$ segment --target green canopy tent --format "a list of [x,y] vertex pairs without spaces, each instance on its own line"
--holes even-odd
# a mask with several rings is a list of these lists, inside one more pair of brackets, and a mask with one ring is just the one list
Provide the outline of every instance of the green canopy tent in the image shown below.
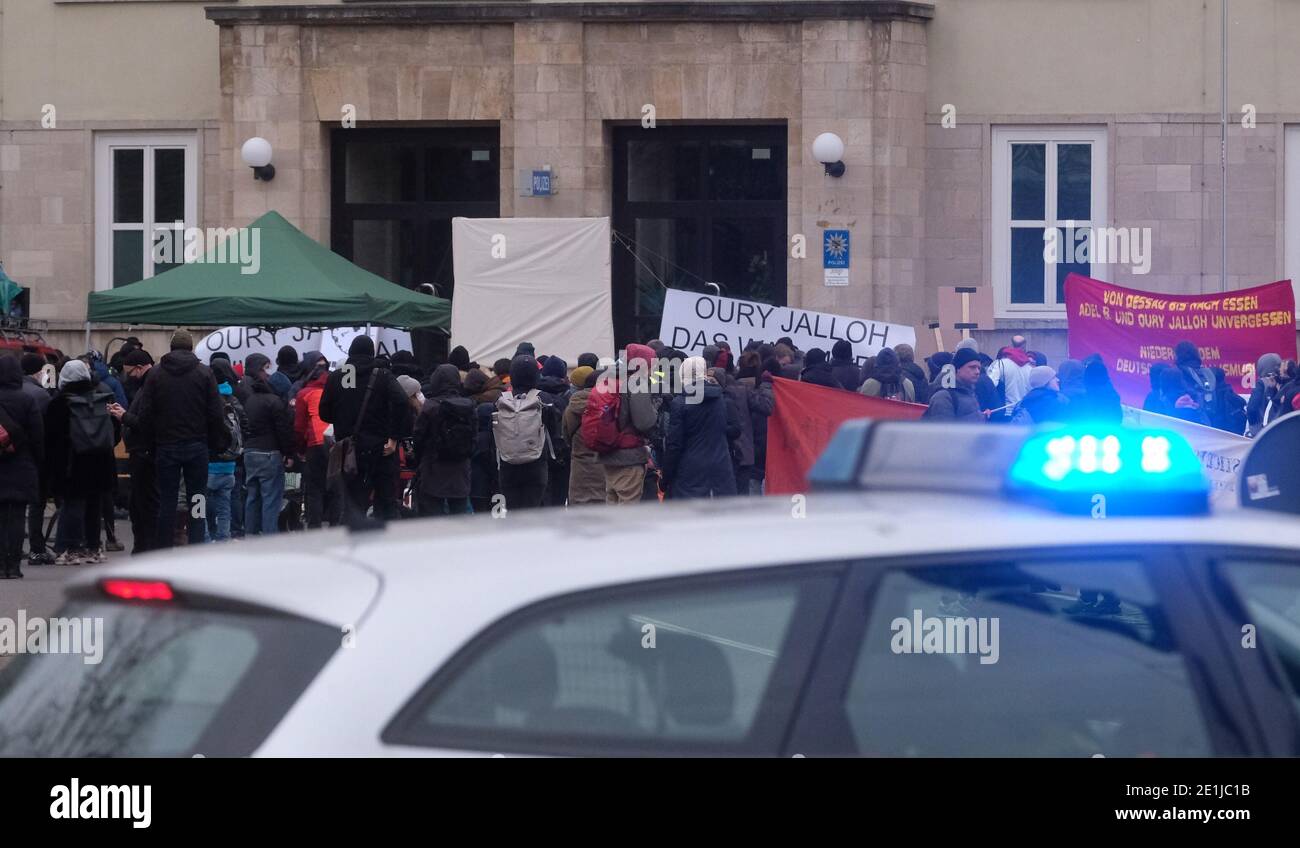
[[[301,232],[273,210],[198,259],[134,284],[88,295],[87,321],[182,326],[320,327],[373,325],[409,328],[449,328],[451,305],[446,299],[409,290],[358,267]],[[240,262],[240,247],[247,254],[256,247],[256,258],[246,265]],[[243,273],[254,266],[256,273]]]

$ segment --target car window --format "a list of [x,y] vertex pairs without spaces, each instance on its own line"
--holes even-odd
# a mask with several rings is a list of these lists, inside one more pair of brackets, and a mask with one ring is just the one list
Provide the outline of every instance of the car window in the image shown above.
[[[718,747],[743,748],[750,743],[764,706],[770,707],[775,676],[784,659],[812,652],[808,643],[790,647],[795,619],[816,603],[821,621],[829,601],[829,577],[812,574],[802,578],[652,588],[548,603],[543,610],[522,613],[495,629],[430,687],[431,694],[413,711],[413,723],[384,736],[386,741],[473,749],[598,753],[630,748],[653,753]],[[793,694],[783,689],[778,697],[787,702]]]
[[1246,605],[1255,632],[1242,634],[1242,647],[1263,648],[1278,669],[1296,710],[1300,715],[1300,568],[1293,564],[1256,560],[1240,559],[1219,563],[1219,571]]
[[1185,665],[1157,597],[1137,560],[1090,561],[994,562],[884,572],[872,602],[864,636],[844,697],[845,716],[859,754],[894,756],[1204,756],[1213,750]]
[[265,612],[199,610],[188,607],[73,601],[58,614],[60,620],[83,622],[86,635],[97,629],[94,652],[26,654],[0,674],[0,755],[80,757],[117,756],[235,756],[249,754],[268,734],[340,644],[338,631],[325,625]]

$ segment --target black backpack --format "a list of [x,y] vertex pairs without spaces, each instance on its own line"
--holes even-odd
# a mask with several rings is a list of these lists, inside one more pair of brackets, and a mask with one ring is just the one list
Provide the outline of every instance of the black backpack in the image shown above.
[[244,436],[242,422],[245,416],[242,406],[233,394],[221,396],[223,410],[222,421],[228,436],[227,449],[215,455],[214,461],[227,462],[237,461],[243,454]]
[[67,395],[69,411],[69,438],[72,454],[77,455],[112,452],[115,442],[113,422],[106,405],[116,397],[111,391],[93,389],[88,393]]
[[446,398],[439,402],[439,412],[435,426],[434,441],[437,458],[443,461],[455,461],[466,460],[472,457],[477,439],[477,421],[475,405],[469,398]]

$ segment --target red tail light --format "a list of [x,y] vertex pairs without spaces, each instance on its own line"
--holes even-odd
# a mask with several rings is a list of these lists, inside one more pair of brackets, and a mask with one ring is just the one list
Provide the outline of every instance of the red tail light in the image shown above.
[[128,600],[170,601],[174,599],[174,594],[169,584],[161,581],[151,581],[108,579],[101,582],[101,586],[104,592],[111,597]]

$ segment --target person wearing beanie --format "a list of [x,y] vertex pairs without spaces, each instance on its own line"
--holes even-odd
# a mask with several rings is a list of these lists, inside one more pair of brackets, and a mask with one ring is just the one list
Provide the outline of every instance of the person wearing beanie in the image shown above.
[[276,358],[276,373],[282,373],[292,380],[297,378],[297,373],[300,359],[298,351],[292,346],[288,345],[284,345],[278,350]]
[[535,346],[530,342],[520,342],[515,353],[516,358],[520,356],[527,356],[535,360]]
[[813,348],[805,354],[804,367],[799,376],[799,381],[834,388],[843,388],[834,378],[831,366],[827,360],[826,352],[819,348]]
[[840,387],[850,391],[857,391],[863,382],[862,370],[855,360],[852,343],[847,340],[840,339],[832,346],[830,365],[833,380]]
[[[173,547],[178,510],[177,505],[183,479],[187,503],[200,494],[206,496],[209,455],[226,451],[230,439],[220,394],[212,371],[194,356],[192,337],[185,330],[176,330],[169,350],[150,371],[129,408],[135,424],[143,429],[152,450],[158,486],[158,505],[155,540],[151,549]],[[186,509],[188,544],[201,544],[206,537],[206,521]]]
[[[1256,365],[1256,381],[1247,404],[1247,434],[1252,437],[1282,412],[1278,402],[1278,391],[1281,387],[1280,375],[1282,364],[1282,358],[1277,353],[1266,353],[1260,357]],[[1153,366],[1153,388],[1155,384],[1154,370]]]
[[901,372],[912,382],[918,403],[927,403],[929,395],[929,380],[924,369],[915,361],[915,352],[913,347],[905,343],[900,343],[893,348],[898,358]]
[[472,472],[472,458],[477,442],[478,423],[475,403],[464,395],[460,370],[455,363],[449,362],[437,366],[430,378],[429,395],[417,416],[412,440],[419,467],[416,500],[417,511],[422,516],[467,514],[471,512]]
[[583,353],[578,356],[577,363],[579,367],[585,366],[590,368],[595,369],[599,366],[599,358],[596,353]]
[[[1085,361],[1083,380],[1085,390],[1082,397],[1071,399],[1071,418],[1075,420],[1118,425],[1122,423],[1123,415],[1120,397],[1111,382],[1108,371],[1100,356],[1093,355]],[[1176,370],[1172,374],[1178,376]]]
[[[54,557],[47,552],[43,518],[47,497],[43,482],[37,488],[36,494],[28,505],[27,534],[29,553],[28,562],[33,565],[52,564]],[[52,396],[50,391],[43,386],[40,379],[46,363],[44,357],[35,353],[24,353],[20,361],[20,370],[23,375],[20,384],[21,391],[30,397],[43,421]],[[36,466],[38,477],[43,470],[42,463],[38,461]]]
[[1047,366],[1035,366],[1029,376],[1029,390],[1013,412],[1010,423],[1017,425],[1026,425],[1050,423],[1063,423],[1071,420],[1072,411],[1068,401],[1060,391],[1060,384],[1055,370]]
[[451,350],[448,359],[449,363],[457,367],[463,381],[467,374],[471,369],[471,364],[468,350],[463,346],[457,346]]
[[561,439],[559,426],[562,409],[557,406],[555,397],[538,390],[540,375],[536,359],[530,354],[519,354],[510,363],[510,390],[498,400],[493,429],[495,442],[499,450],[522,427],[532,426],[534,422],[542,428],[541,454],[534,460],[517,462],[503,461],[498,453],[499,483],[507,511],[542,507],[546,502],[551,463],[557,456],[555,446]]
[[987,419],[987,414],[981,410],[975,389],[982,372],[978,353],[971,346],[963,347],[959,346],[952,359],[954,385],[949,388],[941,387],[932,393],[929,406],[923,418],[931,420],[942,420],[984,423]]
[[[88,366],[81,360],[74,359],[65,363],[59,373],[58,392],[48,405],[44,419],[44,441],[45,465],[42,476],[49,494],[61,502],[54,547],[56,565],[74,565],[83,562],[101,563],[105,558],[100,545],[103,495],[112,491],[116,483],[116,465],[114,447],[121,436],[121,422],[109,413],[114,404],[113,394],[95,381]],[[72,423],[74,406],[87,406],[112,418],[111,442],[108,438],[91,450],[77,450],[73,443]]]
[[[28,510],[39,502],[43,510],[44,501],[41,495],[41,468],[44,462],[45,438],[44,418],[35,394],[27,390],[23,366],[19,359],[11,356],[0,356],[0,420],[8,434],[9,450],[0,453],[0,579],[23,578],[21,567],[23,543]],[[44,540],[33,538],[31,555],[44,554]],[[45,395],[46,406],[50,399]]]
[[956,351],[968,349],[978,354],[979,350],[977,341],[972,337],[968,337],[958,342],[954,350],[954,356]]
[[286,401],[272,385],[271,361],[263,354],[252,354],[245,360],[246,374],[243,381],[249,390],[249,399],[243,403],[247,424],[243,455],[245,475],[244,530],[246,536],[277,534],[280,514],[284,504],[286,461],[296,456],[292,416]]
[[209,360],[209,368],[218,360],[223,360],[230,364],[231,358],[227,352],[223,351],[218,351],[211,354]]
[[571,506],[606,503],[605,474],[598,455],[586,445],[581,433],[582,418],[594,385],[587,385],[598,372],[590,365],[579,365],[570,376],[570,381],[575,389],[570,396],[562,414],[561,434],[569,452],[569,472],[567,488],[567,503]]
[[344,515],[350,525],[365,525],[372,502],[376,519],[384,522],[399,517],[397,498],[400,476],[398,444],[412,434],[413,416],[407,396],[393,374],[375,354],[374,341],[367,336],[359,335],[352,340],[345,363],[330,374],[320,397],[319,414],[321,421],[334,425],[335,448],[341,460],[343,451],[352,450],[356,461],[356,473],[339,472],[339,476],[344,492]]
[[612,414],[617,437],[598,454],[605,476],[606,503],[613,505],[639,502],[645,496],[649,438],[656,433],[663,394],[632,389],[649,381],[628,379],[650,368],[657,357],[653,349],[645,345],[629,344],[624,352],[622,363],[617,364],[599,379],[588,399],[580,427],[589,447],[596,448],[589,436],[609,431],[602,423],[608,409]]
[[546,501],[547,506],[564,506],[567,500],[570,471],[569,447],[563,438],[562,417],[572,395],[576,390],[569,380],[567,363],[563,358],[554,355],[547,357],[542,367],[537,386],[544,398],[556,408],[555,433],[556,438],[554,446],[555,458],[550,464]]
[[864,381],[859,391],[863,395],[897,400],[905,402],[916,402],[917,393],[915,385],[904,372],[895,350],[884,347],[875,358],[870,378]]

